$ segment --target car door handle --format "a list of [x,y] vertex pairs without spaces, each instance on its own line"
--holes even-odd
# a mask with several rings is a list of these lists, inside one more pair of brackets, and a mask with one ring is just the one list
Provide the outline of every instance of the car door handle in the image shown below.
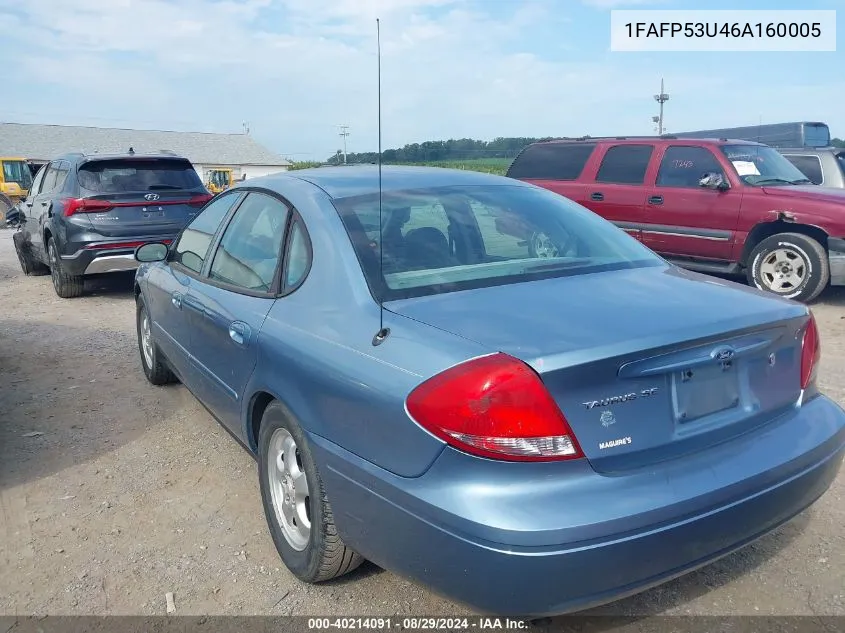
[[47,206],[49,203],[49,201],[42,201],[39,203],[43,206]]
[[230,324],[229,329],[229,336],[235,343],[242,346],[246,346],[248,343],[250,332],[249,326],[243,322],[235,321]]
[[654,205],[662,205],[664,201],[664,200],[663,196],[652,196],[648,198],[648,203]]
[[171,298],[172,303],[177,309],[181,309],[182,305],[182,295],[178,294],[179,293],[174,293]]
[[594,192],[590,195],[590,199],[594,201],[603,201],[604,197],[603,193],[599,192]]

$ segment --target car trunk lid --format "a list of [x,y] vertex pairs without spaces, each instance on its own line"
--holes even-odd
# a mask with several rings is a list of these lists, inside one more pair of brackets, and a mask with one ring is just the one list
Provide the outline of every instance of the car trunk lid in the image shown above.
[[739,285],[672,268],[642,269],[584,275],[396,301],[385,304],[390,310],[524,360],[538,372],[572,428],[584,452],[596,470],[607,471],[635,468],[703,449],[746,432],[792,406],[800,399],[801,333],[807,319],[806,308]]

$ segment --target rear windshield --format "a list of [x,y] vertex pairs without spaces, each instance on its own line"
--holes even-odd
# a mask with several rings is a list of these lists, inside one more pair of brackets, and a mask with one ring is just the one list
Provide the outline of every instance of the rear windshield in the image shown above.
[[201,187],[202,183],[197,173],[188,161],[167,159],[127,159],[117,160],[92,161],[81,166],[78,171],[80,185],[83,189],[96,193],[114,193],[144,191],[157,191],[191,189]]
[[[384,193],[381,232],[377,194],[338,199],[334,203],[346,227],[371,290],[378,300],[388,300],[481,287],[611,270],[664,265],[662,260],[625,232],[568,199],[538,187],[486,186],[458,186]],[[380,269],[380,257],[383,261],[383,275]]]
[[529,146],[522,151],[512,163],[507,173],[508,177],[519,179],[550,180],[574,180],[579,177],[596,145],[592,143],[538,143]]

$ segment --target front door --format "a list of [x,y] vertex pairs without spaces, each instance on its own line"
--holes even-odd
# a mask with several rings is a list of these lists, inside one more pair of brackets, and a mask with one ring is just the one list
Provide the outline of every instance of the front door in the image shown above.
[[223,423],[237,433],[245,389],[257,362],[257,339],[265,318],[276,299],[284,234],[289,213],[288,207],[278,199],[262,193],[250,192],[234,213],[217,246],[207,274],[191,288],[184,305],[192,321],[192,355],[199,366],[200,398]]
[[649,190],[643,216],[642,241],[653,250],[663,255],[727,261],[731,256],[732,246],[741,206],[742,194],[738,188],[724,191],[702,187],[699,182],[704,174],[710,172],[720,174],[727,183],[727,176],[711,150],[703,146],[675,145],[665,149],[654,186]]
[[241,196],[237,194],[227,194],[211,201],[182,232],[170,249],[167,267],[153,267],[148,278],[145,296],[149,303],[147,307],[152,319],[153,336],[156,343],[175,370],[184,384],[193,392],[197,387],[197,364],[190,351],[192,322],[186,306],[186,299],[189,295],[191,286],[197,283],[215,236],[219,232],[228,213]]

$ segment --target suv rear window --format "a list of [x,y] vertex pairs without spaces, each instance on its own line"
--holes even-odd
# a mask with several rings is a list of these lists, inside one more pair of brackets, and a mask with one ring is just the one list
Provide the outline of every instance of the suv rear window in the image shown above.
[[594,143],[539,143],[526,147],[512,163],[507,173],[508,177],[519,179],[558,180],[574,180],[578,178],[583,170],[586,163],[596,146]]
[[115,193],[139,191],[156,191],[194,189],[202,186],[201,180],[189,161],[169,159],[118,159],[94,161],[81,165],[78,171],[79,184],[83,189],[96,193]]

